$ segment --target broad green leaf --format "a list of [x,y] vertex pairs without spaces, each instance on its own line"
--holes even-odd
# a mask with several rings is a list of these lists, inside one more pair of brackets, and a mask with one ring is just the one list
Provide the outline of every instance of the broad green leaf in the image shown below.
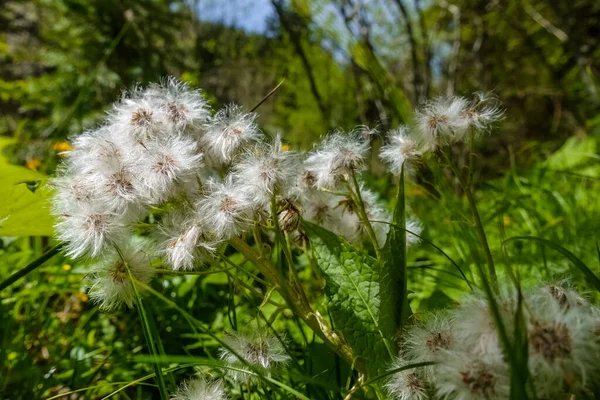
[[333,317],[336,331],[341,332],[354,351],[367,365],[369,374],[377,374],[384,370],[395,351],[393,347],[393,337],[381,331],[382,315],[380,296],[382,292],[380,288],[380,272],[375,259],[364,252],[358,250],[336,234],[316,225],[304,222],[304,226],[310,239],[313,252],[318,265],[326,281],[326,293],[329,303],[329,309]]
[[[50,203],[51,189],[44,183],[47,177],[41,173],[22,167],[9,164],[4,157],[0,157],[0,236],[52,236],[54,221],[50,213]],[[11,141],[4,139],[0,141],[0,150]]]
[[380,277],[382,297],[382,302],[381,306],[382,312],[381,326],[384,331],[389,337],[393,337],[410,313],[407,298],[406,240],[405,219],[404,175],[402,169],[398,186],[397,197],[397,201],[393,215],[393,223],[390,227],[383,251],[384,255],[384,263],[380,267]]

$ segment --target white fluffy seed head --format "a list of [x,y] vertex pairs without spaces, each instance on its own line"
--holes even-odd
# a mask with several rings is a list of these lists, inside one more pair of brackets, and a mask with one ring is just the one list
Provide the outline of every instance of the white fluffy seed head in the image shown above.
[[184,381],[173,395],[171,395],[170,400],[227,400],[228,398],[225,392],[224,383],[220,380],[216,380],[211,382],[203,378],[197,378],[185,381]]
[[149,284],[154,274],[154,269],[151,265],[148,255],[140,249],[133,247],[127,247],[122,250],[122,257],[114,250],[109,254],[104,256],[102,261],[92,267],[89,275],[92,283],[89,293],[90,298],[94,303],[99,303],[101,310],[112,311],[124,305],[129,307],[133,307],[135,299],[135,291],[132,283],[131,276],[136,281],[138,293],[144,289],[138,283]]
[[573,289],[569,287],[568,282],[559,282],[555,283],[550,283],[531,291],[526,298],[527,302],[532,309],[537,310],[553,310],[554,313],[567,310],[574,308],[584,308],[588,309],[592,306],[586,299]]
[[303,218],[310,222],[317,224],[331,231],[337,231],[341,217],[341,208],[339,204],[341,197],[337,196],[321,191],[313,191],[306,192],[306,194],[303,198],[304,211]]
[[143,148],[139,149],[139,161],[135,163],[132,169],[135,176],[139,177],[144,195],[148,202],[152,204],[160,204],[166,200],[175,193],[178,184],[187,180],[192,180],[200,172],[202,165],[202,155],[199,151],[195,141],[189,138],[178,136],[173,136],[168,138],[144,143]]
[[165,116],[163,123],[167,132],[171,134],[175,134],[188,133],[197,134],[201,126],[206,122],[210,115],[210,109],[201,91],[191,89],[188,84],[171,77],[169,77],[161,84],[154,84],[149,87],[146,92],[145,97],[154,104],[161,109],[161,114]]
[[235,105],[229,105],[219,111],[204,127],[204,134],[201,140],[203,148],[207,156],[218,164],[228,164],[240,150],[242,146],[247,145],[262,138],[262,134],[255,122],[257,114],[245,112],[242,107]]
[[562,381],[573,388],[584,385],[592,378],[594,380],[600,370],[596,359],[600,353],[600,344],[597,339],[597,322],[589,309],[576,307],[565,310],[557,311],[550,309],[535,309],[528,323],[529,365],[538,394],[542,396],[548,396],[556,392]]
[[507,366],[503,362],[495,363],[487,362],[470,353],[455,351],[447,352],[446,360],[436,367],[436,391],[438,398],[462,400],[503,400],[508,398],[510,390],[510,385]]
[[363,131],[359,131],[347,132],[337,131],[326,137],[308,157],[305,161],[305,169],[314,175],[315,179],[315,186],[319,188],[334,189],[340,185],[343,181],[348,181],[350,175],[359,171],[364,167],[366,157],[370,147],[368,137],[365,136]]
[[124,153],[128,149],[122,147],[114,138],[113,132],[107,127],[102,127],[96,130],[86,132],[81,135],[71,139],[73,149],[65,153],[66,157],[66,169],[69,174],[78,175],[94,175],[98,174],[107,176],[122,169],[125,166]]
[[409,174],[414,170],[415,164],[421,154],[420,144],[410,134],[408,127],[402,126],[389,133],[388,142],[380,150],[380,159],[388,164],[392,173],[398,175],[404,166],[405,174]]
[[[267,375],[275,369],[284,365],[289,362],[290,358],[280,340],[276,337],[260,331],[255,331],[250,334],[233,333],[224,338],[224,342],[231,348],[231,350],[224,348],[220,350],[220,357],[226,364],[240,368],[249,368],[240,361],[240,357],[247,363]],[[232,371],[232,378],[237,381],[242,382],[248,382],[252,376],[245,372]]]
[[407,217],[405,223],[407,232],[406,233],[406,241],[407,247],[413,246],[421,241],[420,237],[422,233],[423,229],[423,224],[415,217]]
[[[424,400],[429,399],[432,387],[430,383],[425,379],[425,375],[421,369],[416,369],[413,368],[397,372],[390,376],[385,385],[385,389],[392,398],[398,400]],[[388,370],[393,370],[404,367],[412,363],[401,357],[397,357]]]
[[238,185],[234,184],[233,180],[229,177],[223,183],[216,180],[209,180],[206,185],[207,189],[209,193],[198,201],[196,207],[197,217],[201,220],[205,221],[207,226],[214,232],[215,236],[226,240],[232,237],[240,234],[250,227],[252,220],[252,203],[246,191],[240,190]]
[[467,123],[479,133],[487,131],[491,128],[492,124],[502,119],[505,111],[500,107],[496,98],[488,94],[482,93],[477,93],[473,100],[469,104],[464,113]]
[[299,167],[298,157],[296,153],[285,150],[282,146],[281,138],[278,134],[271,143],[263,142],[253,146],[234,167],[232,178],[237,186],[247,194],[248,198],[252,200],[256,207],[268,207],[272,197],[277,195],[286,196],[294,185]]
[[174,270],[191,270],[197,265],[212,260],[219,242],[209,228],[196,218],[194,214],[179,210],[175,210],[164,216],[159,226],[159,230],[162,240],[161,253],[166,263]]
[[419,110],[415,113],[416,126],[422,137],[424,144],[427,148],[432,150],[436,148],[440,145],[456,143],[463,140],[468,131],[469,126],[469,122],[466,116],[466,111],[469,106],[469,101],[462,97],[453,96],[451,97],[439,97],[427,103]]
[[54,209],[57,216],[57,222],[55,225],[55,229],[58,239],[66,243],[67,255],[76,258],[87,255],[93,257],[101,255],[111,243],[120,243],[127,237],[130,232],[126,222],[122,217],[113,213],[107,212],[104,209],[92,204],[81,204],[65,212]]
[[[480,293],[466,296],[462,302],[460,307],[451,311],[451,318],[455,321],[454,331],[457,339],[457,343],[462,350],[469,351],[485,360],[497,360],[503,358],[502,346],[499,337],[495,322],[492,315],[488,302],[484,295]],[[514,312],[515,306],[511,298],[504,296],[498,299],[498,303],[504,324],[509,332],[513,331]]]
[[456,347],[457,341],[449,316],[442,314],[433,315],[427,321],[410,326],[404,336],[403,346],[402,350],[406,357],[417,362],[439,361],[445,357],[445,352],[450,351]]
[[124,141],[128,141],[132,144],[139,140],[144,141],[151,140],[160,135],[164,134],[165,127],[164,122],[166,118],[164,114],[164,110],[156,100],[149,97],[143,89],[137,87],[130,91],[124,93],[120,101],[114,104],[112,109],[109,113],[107,120],[111,128],[116,131],[116,134],[122,136]]

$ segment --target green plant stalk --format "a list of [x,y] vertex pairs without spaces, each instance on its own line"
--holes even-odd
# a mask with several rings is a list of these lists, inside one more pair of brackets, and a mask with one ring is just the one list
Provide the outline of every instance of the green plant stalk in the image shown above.
[[[159,355],[156,344],[154,342],[148,319],[143,305],[142,300],[136,285],[136,280],[131,272],[130,268],[123,255],[119,247],[116,245],[114,246],[127,270],[128,276],[135,294],[136,301],[139,314],[142,321],[143,332],[151,352],[155,356]],[[169,396],[167,391],[162,370],[159,364],[153,364],[156,376],[156,381],[159,391],[161,400],[168,400]]]
[[357,179],[356,175],[353,170],[352,174],[352,179],[356,192],[355,194],[349,184],[350,193],[353,197],[358,206],[358,211],[361,222],[367,231],[367,233],[374,247],[376,254],[377,259],[381,264],[384,259],[384,255],[382,250],[378,243],[377,237],[373,228],[367,216],[364,202],[360,193],[360,186]]
[[[447,160],[452,171],[457,178],[466,195],[473,217],[473,221],[475,226],[477,235],[484,252],[488,266],[488,275],[491,280],[493,289],[497,291],[497,276],[493,259],[488,241],[483,226],[480,215],[478,211],[476,200],[473,193],[471,184],[465,182],[460,172],[452,160],[450,147],[448,148],[446,156]],[[481,278],[485,280],[485,275],[481,273]]]
[[294,264],[289,244],[285,235],[281,229],[279,222],[277,206],[275,196],[271,197],[271,212],[277,241],[281,244],[288,266],[290,276],[292,283],[300,294],[307,300],[304,291],[300,285],[298,279],[294,266]]
[[25,267],[19,270],[0,283],[0,292],[6,288],[16,282],[16,281],[32,272],[41,266],[47,261],[57,254],[62,250],[64,245],[62,243],[57,245],[52,248],[35,260],[30,263]]
[[323,341],[327,345],[350,365],[354,365],[359,372],[366,373],[366,367],[363,362],[354,355],[350,346],[330,328],[324,318],[318,313],[314,311],[309,303],[302,300],[302,298],[294,289],[285,278],[278,273],[271,265],[268,261],[258,254],[245,242],[241,238],[235,237],[228,241],[232,246],[247,258],[252,261],[257,268],[266,276],[268,280],[277,286],[280,293],[290,307]]

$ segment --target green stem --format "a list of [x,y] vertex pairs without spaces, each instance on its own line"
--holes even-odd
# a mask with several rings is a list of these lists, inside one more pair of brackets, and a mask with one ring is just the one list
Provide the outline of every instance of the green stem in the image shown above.
[[282,247],[283,252],[288,265],[288,271],[292,286],[295,292],[300,296],[303,303],[309,304],[308,299],[304,290],[300,284],[295,267],[287,238],[287,236],[282,230],[279,223],[277,206],[275,196],[273,196],[271,200],[271,209],[273,222],[275,230],[276,239]]
[[55,246],[49,250],[41,256],[23,268],[14,273],[5,280],[0,283],[0,292],[6,288],[16,282],[16,281],[32,272],[61,251],[64,245],[62,243]]
[[[491,280],[493,289],[497,291],[497,276],[493,259],[487,238],[483,226],[471,185],[464,181],[462,175],[452,160],[451,152],[451,148],[447,148],[446,158],[452,171],[457,178],[467,198],[473,217],[473,221],[475,226],[478,239],[479,240],[484,252],[488,266],[488,275]],[[482,274],[481,278],[484,279],[486,275]]]
[[[133,289],[139,314],[142,321],[142,328],[149,348],[152,355],[155,356],[160,355],[156,344],[154,341],[147,314],[143,305],[141,297],[136,284],[136,280],[131,271],[130,267],[124,257],[122,252],[116,244],[114,246],[121,259],[121,260],[126,268],[131,285]],[[156,381],[158,387],[161,400],[166,400],[169,398],[161,366],[153,362],[153,366],[156,376],[155,375]]]
[[[354,199],[357,204],[358,208],[358,212],[361,222],[365,228],[375,250],[377,258],[380,263],[383,262],[384,258],[383,252],[379,245],[376,234],[368,217],[366,210],[365,205],[360,192],[360,186],[357,178],[355,173],[353,171],[352,176],[352,180],[355,188]],[[353,191],[349,184],[349,189],[352,197]]]
[[280,293],[295,314],[299,316],[328,346],[349,364],[355,366],[357,370],[366,373],[366,368],[363,362],[355,357],[350,346],[330,328],[325,320],[319,313],[314,311],[308,302],[303,301],[301,296],[298,295],[288,281],[276,271],[268,261],[259,254],[240,238],[234,236],[229,242],[231,245],[253,263],[265,276],[268,280],[277,286]]

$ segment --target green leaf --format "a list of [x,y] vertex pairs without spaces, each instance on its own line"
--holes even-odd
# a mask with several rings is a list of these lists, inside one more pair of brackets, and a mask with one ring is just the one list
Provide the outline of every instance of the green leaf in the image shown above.
[[382,318],[385,318],[381,311],[380,269],[375,259],[364,252],[358,250],[336,234],[311,223],[304,222],[305,229],[310,239],[313,252],[318,265],[326,281],[325,291],[329,301],[329,309],[334,320],[336,331],[341,332],[354,351],[366,364],[370,374],[376,374],[385,369],[388,362],[395,353],[393,342],[393,332],[384,333],[381,329]]
[[525,316],[523,310],[523,298],[520,286],[518,289],[518,299],[517,308],[514,319],[513,345],[515,362],[510,370],[510,399],[520,400],[524,400],[529,398],[527,391],[527,387],[530,375],[528,367],[528,333],[525,320]]
[[[134,277],[128,264],[125,260],[120,249],[115,244],[115,248],[127,270],[128,276],[134,292],[137,308],[142,324],[143,332],[150,351],[153,356],[159,355],[157,344],[155,340],[161,341],[157,332],[153,331],[148,316],[148,312],[145,308],[142,298],[137,287],[138,283]],[[164,379],[162,368],[157,364],[153,364],[156,383],[158,387],[161,400],[167,400],[169,396]]]
[[384,263],[380,267],[380,282],[381,292],[382,328],[386,334],[392,337],[396,333],[410,313],[407,298],[406,234],[405,215],[404,178],[404,173],[402,168],[396,197],[397,201],[393,214],[393,218],[383,251],[384,255]]
[[600,292],[600,280],[588,266],[571,252],[563,247],[549,240],[543,238],[532,236],[520,236],[518,237],[513,237],[505,240],[505,242],[517,240],[530,240],[537,241],[557,251],[562,254],[574,264],[587,278],[589,283],[593,285]]
[[[53,236],[54,219],[50,213],[50,199],[52,192],[50,188],[43,183],[48,179],[45,175],[23,167],[9,164],[5,157],[0,157],[0,191],[2,195],[0,199],[0,236]],[[0,140],[0,149],[10,143],[10,140]]]

